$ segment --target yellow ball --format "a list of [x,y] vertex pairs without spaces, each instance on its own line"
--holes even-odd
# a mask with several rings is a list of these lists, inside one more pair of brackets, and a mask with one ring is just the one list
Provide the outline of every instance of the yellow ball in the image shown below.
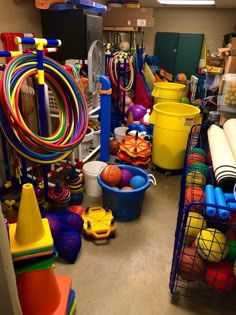
[[194,186],[200,187],[202,188],[206,183],[206,179],[204,175],[199,171],[197,170],[195,170],[188,173],[186,179],[186,188],[188,188]]
[[189,241],[196,238],[200,231],[207,228],[207,224],[206,221],[202,215],[198,213],[194,212],[189,212],[186,225],[185,231],[185,235]]
[[222,260],[227,256],[228,252],[228,246],[226,242],[226,238],[224,234],[220,231],[216,229],[212,228],[208,228],[208,229],[203,230],[197,235],[196,242],[197,251],[202,258],[207,260],[211,262],[218,262]]

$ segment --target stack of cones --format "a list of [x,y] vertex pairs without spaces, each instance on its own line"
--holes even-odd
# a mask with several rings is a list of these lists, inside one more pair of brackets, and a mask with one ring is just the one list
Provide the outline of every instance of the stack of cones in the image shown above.
[[82,203],[83,199],[83,192],[84,180],[83,175],[82,173],[78,174],[75,166],[72,166],[69,172],[68,171],[68,175],[65,176],[65,184],[70,190],[71,198],[69,204],[72,205],[79,205]]
[[145,167],[149,163],[151,159],[150,158],[152,153],[151,144],[149,141],[147,141],[141,137],[138,136],[138,131],[135,136],[125,136],[120,144],[120,147],[118,153],[117,151],[117,155],[120,160],[137,167]]
[[54,249],[52,236],[47,218],[42,219],[35,194],[32,184],[23,184],[22,193],[21,197],[17,223],[10,224],[9,229],[11,252],[15,269],[18,294],[22,310],[24,315],[54,315],[52,314],[65,315],[74,314],[76,305],[74,292],[71,288],[71,278],[68,276],[56,276],[53,267],[54,260],[57,255]]

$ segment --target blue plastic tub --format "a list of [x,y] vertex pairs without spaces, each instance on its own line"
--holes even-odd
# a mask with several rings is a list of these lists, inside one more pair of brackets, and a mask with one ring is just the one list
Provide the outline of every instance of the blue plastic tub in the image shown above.
[[150,174],[140,168],[128,165],[122,165],[117,165],[122,169],[127,169],[133,173],[133,176],[138,175],[142,176],[146,180],[145,184],[141,187],[137,189],[131,190],[119,190],[108,185],[104,183],[99,174],[98,182],[101,186],[102,190],[103,206],[104,208],[108,207],[112,210],[115,220],[122,222],[134,220],[138,218],[141,214],[143,203],[144,198],[146,189],[149,187],[151,182],[155,184],[155,180],[152,179]]

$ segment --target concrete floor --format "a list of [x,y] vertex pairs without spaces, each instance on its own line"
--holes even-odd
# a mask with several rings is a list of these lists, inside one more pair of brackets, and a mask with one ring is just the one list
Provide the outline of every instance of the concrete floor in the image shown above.
[[[72,286],[76,293],[77,309],[76,315],[166,315],[204,314],[208,315],[224,314],[235,315],[236,303],[231,305],[233,310],[218,306],[207,299],[203,301],[197,292],[194,298],[181,297],[172,300],[168,286],[173,252],[173,248],[180,187],[180,175],[167,177],[156,171],[152,171],[157,180],[157,186],[152,185],[146,190],[141,217],[135,221],[127,222],[117,222],[117,229],[116,238],[110,239],[108,243],[97,245],[92,241],[82,240],[82,247],[78,257],[76,263],[71,265],[59,260],[56,263],[56,274],[68,275],[72,277]],[[85,194],[82,206],[93,206],[102,205],[102,199],[87,198]]]

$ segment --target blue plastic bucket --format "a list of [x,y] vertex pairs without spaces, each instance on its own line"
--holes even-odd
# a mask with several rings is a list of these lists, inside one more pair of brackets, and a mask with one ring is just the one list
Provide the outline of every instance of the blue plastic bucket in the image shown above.
[[141,187],[136,189],[130,190],[121,190],[107,185],[101,178],[99,174],[98,179],[98,183],[101,185],[102,191],[103,207],[111,209],[113,213],[114,217],[116,221],[122,221],[120,222],[135,220],[141,215],[143,203],[144,198],[146,189],[150,186],[150,183],[156,184],[155,179],[152,175],[141,169],[140,168],[128,165],[122,165],[117,165],[122,169],[126,169],[132,172],[133,176],[138,175],[142,176],[145,180],[145,184]]

